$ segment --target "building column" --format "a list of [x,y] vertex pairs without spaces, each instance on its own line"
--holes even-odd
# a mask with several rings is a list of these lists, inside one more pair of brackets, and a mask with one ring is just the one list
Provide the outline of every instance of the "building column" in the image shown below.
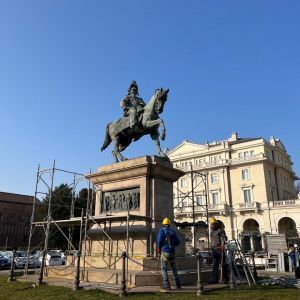
[[[225,233],[227,233],[228,236],[227,236],[229,240],[231,240],[235,238],[235,230],[231,229],[233,230],[229,230]],[[226,229],[224,230],[226,231]]]
[[265,238],[262,234],[261,236],[261,240],[262,248],[264,251],[266,248],[265,242]]
[[[196,229],[194,225],[192,228],[191,226],[192,240],[192,245],[197,245],[197,244]],[[196,240],[195,242],[194,240],[194,236]],[[195,235],[194,233],[195,231]]]
[[254,239],[252,234],[250,237],[250,247],[253,252],[254,250]]

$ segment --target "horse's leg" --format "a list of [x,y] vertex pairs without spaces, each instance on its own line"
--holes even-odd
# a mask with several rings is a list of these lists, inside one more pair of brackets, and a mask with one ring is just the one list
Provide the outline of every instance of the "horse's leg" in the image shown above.
[[164,157],[166,157],[166,155],[162,150],[160,145],[159,136],[160,135],[158,131],[159,130],[156,130],[154,131],[150,134],[152,139],[155,143],[158,151],[158,155]]
[[[158,119],[154,120],[149,120],[145,122],[145,127],[150,129],[156,126],[162,127],[161,139],[164,140],[166,135],[166,131],[165,127],[164,122],[162,119]],[[158,136],[159,138],[159,133]]]
[[163,119],[160,119],[161,122],[160,125],[162,127],[161,136],[161,140],[163,140],[164,142],[166,135],[166,130]]
[[117,158],[117,161],[124,161],[128,159],[126,158],[120,153],[120,149],[119,138],[117,135],[114,140],[115,143],[114,154]]
[[114,150],[112,152],[114,158],[116,163],[119,162],[118,154],[119,152],[119,143],[118,138],[114,138],[113,140],[114,146]]
[[114,150],[113,149],[112,154],[116,163],[119,162],[117,155],[116,155]]
[[118,151],[119,157],[121,161],[129,160],[127,158],[122,155],[120,151]]

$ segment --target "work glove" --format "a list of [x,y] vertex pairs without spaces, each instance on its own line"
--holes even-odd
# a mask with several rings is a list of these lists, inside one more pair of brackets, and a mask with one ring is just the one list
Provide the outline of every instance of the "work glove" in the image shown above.
[[160,248],[156,248],[156,252],[159,257],[161,254],[161,249]]

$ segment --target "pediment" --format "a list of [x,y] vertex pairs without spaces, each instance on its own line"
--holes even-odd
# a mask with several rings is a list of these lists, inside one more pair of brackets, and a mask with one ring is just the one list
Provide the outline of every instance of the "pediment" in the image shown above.
[[167,154],[170,159],[179,155],[182,155],[190,153],[195,152],[206,150],[207,150],[207,146],[205,145],[193,143],[187,141],[183,141],[183,142],[174,148],[170,150]]

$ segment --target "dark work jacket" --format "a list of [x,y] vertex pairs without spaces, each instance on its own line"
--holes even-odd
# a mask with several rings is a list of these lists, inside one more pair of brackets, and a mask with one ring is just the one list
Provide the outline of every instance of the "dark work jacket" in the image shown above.
[[223,229],[217,228],[218,229],[211,230],[210,235],[211,248],[220,248],[221,244],[226,242],[227,239],[225,231]]
[[157,248],[159,248],[162,252],[171,253],[175,253],[175,247],[179,245],[180,243],[175,231],[169,227],[164,227],[160,229],[157,236]]

